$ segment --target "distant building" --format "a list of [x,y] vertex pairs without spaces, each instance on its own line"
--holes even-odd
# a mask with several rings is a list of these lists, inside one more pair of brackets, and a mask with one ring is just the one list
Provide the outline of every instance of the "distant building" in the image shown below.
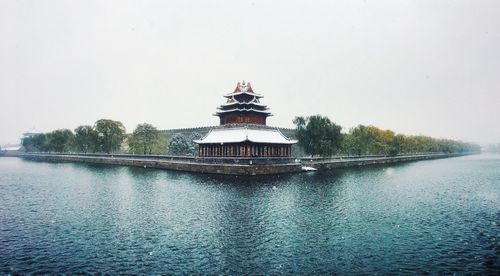
[[263,96],[254,92],[250,84],[244,82],[238,83],[234,91],[224,96],[227,100],[226,103],[222,104],[214,115],[220,117],[220,126],[212,129],[201,139],[193,141],[199,145],[198,154],[201,157],[290,157],[292,154],[292,145],[298,142],[288,138],[277,128],[267,127],[266,122],[267,117],[272,116],[267,106],[259,102]]
[[0,151],[16,152],[21,150],[22,148],[22,146],[21,145],[5,144],[0,147]]

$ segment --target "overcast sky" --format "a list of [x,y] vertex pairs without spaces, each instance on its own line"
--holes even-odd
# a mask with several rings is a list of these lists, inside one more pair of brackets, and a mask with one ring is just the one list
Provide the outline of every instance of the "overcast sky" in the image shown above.
[[407,1],[289,1],[89,1],[22,1],[0,0],[0,144],[16,143],[21,134],[33,127],[45,132],[60,128],[75,128],[80,125],[93,123],[100,118],[110,118],[122,121],[130,133],[138,123],[149,122],[161,129],[217,125],[219,120],[211,114],[224,100],[222,96],[232,91],[239,80],[250,81],[255,91],[264,95],[262,102],[269,105],[274,116],[267,121],[272,126],[292,127],[294,116],[323,114],[347,129],[358,124],[370,124],[405,134],[419,134],[486,144],[500,141],[500,1],[449,1],[423,0]]

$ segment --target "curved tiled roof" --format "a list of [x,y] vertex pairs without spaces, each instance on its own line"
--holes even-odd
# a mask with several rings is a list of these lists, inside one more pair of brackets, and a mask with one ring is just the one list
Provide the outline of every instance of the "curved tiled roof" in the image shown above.
[[255,128],[242,127],[240,128],[228,128],[212,129],[206,136],[199,140],[194,140],[195,143],[200,144],[214,144],[235,143],[239,143],[247,141],[255,143],[280,144],[286,144],[288,145],[297,143],[297,140],[291,140],[286,137],[277,129]]

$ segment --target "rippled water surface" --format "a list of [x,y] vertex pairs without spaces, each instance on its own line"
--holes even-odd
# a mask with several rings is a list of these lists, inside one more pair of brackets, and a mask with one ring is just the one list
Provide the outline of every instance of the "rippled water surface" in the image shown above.
[[280,176],[251,178],[213,176],[137,168],[64,163],[46,163],[25,161],[15,158],[0,158],[0,273],[93,273],[97,272],[120,273],[175,273],[244,274],[391,273],[496,273],[500,271],[500,155],[482,155],[408,163],[399,165]]

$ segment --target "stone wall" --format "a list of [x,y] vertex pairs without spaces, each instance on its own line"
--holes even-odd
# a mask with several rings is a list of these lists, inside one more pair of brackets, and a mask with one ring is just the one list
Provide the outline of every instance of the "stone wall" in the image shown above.
[[299,163],[258,165],[240,164],[220,164],[197,162],[191,162],[184,159],[175,160],[147,159],[146,155],[139,158],[119,156],[91,156],[75,155],[53,154],[21,154],[19,156],[29,160],[54,162],[79,162],[140,167],[203,173],[234,175],[262,175],[300,172],[303,166],[307,166],[315,168],[319,170],[327,170],[341,168],[346,168],[395,163],[460,156],[465,154],[436,154],[387,157],[366,157],[342,159],[338,159],[326,161],[310,161],[304,160]]
[[30,160],[37,161],[60,162],[78,162],[113,165],[131,166],[181,171],[201,173],[223,174],[230,175],[257,175],[276,174],[297,172],[301,170],[301,164],[256,165],[236,164],[218,164],[170,161],[166,160],[140,159],[117,157],[87,156],[71,155],[30,154],[26,154],[21,157]]

